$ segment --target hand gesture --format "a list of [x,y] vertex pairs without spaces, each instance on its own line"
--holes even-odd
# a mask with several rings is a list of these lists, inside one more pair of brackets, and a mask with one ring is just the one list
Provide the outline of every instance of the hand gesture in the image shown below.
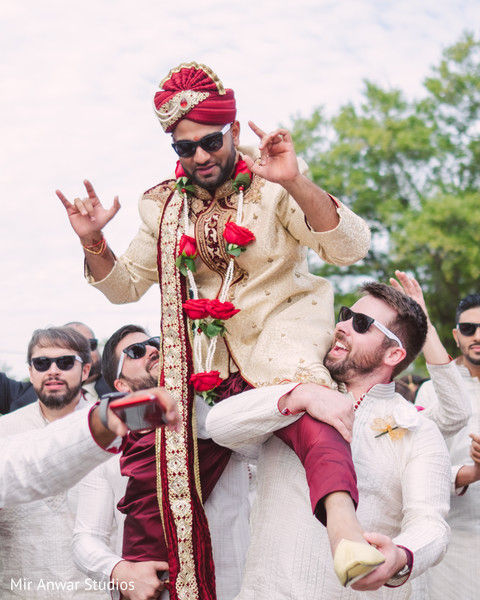
[[82,199],[75,197],[74,204],[70,203],[60,190],[56,190],[56,194],[61,201],[65,208],[73,229],[81,239],[87,239],[96,233],[100,232],[103,228],[114,216],[118,211],[120,207],[118,196],[115,196],[112,206],[107,210],[103,207],[92,185],[88,180],[84,180],[84,184],[87,192],[87,197]]
[[117,585],[121,593],[122,600],[153,600],[159,598],[161,593],[165,588],[166,582],[158,578],[158,573],[164,571],[168,571],[168,563],[161,561],[150,561],[132,562],[124,560],[117,563],[111,574],[111,578]]
[[422,290],[418,282],[414,277],[410,277],[403,271],[395,270],[395,276],[397,277],[398,281],[394,278],[390,278],[390,283],[392,287],[410,297],[418,303],[424,311],[428,319],[428,313]]
[[260,159],[253,161],[248,155],[243,157],[249,168],[252,172],[272,182],[281,184],[295,178],[299,173],[297,159],[292,139],[290,133],[285,129],[281,128],[271,133],[267,134],[254,124],[253,122],[249,121],[249,125],[253,132],[259,137],[260,141],[259,149],[261,154]]
[[359,591],[375,590],[380,588],[394,575],[406,565],[406,554],[404,550],[395,545],[393,541],[388,536],[377,533],[364,533],[364,537],[366,541],[375,546],[385,557],[385,562],[379,566],[373,571],[353,584],[352,589]]

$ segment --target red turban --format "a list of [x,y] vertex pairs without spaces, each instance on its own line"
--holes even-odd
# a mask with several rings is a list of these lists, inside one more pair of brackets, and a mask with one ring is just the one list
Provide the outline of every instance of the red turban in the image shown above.
[[222,83],[216,74],[207,66],[193,62],[183,63],[170,71],[166,78],[160,84],[160,91],[155,94],[154,99],[155,111],[165,132],[172,132],[179,121],[184,118],[203,124],[225,125],[234,121],[236,116],[236,104],[233,90],[224,88]]

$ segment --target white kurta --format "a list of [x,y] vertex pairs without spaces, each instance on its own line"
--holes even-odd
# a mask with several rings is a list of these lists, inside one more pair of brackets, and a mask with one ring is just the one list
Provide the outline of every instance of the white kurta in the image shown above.
[[[127,479],[121,476],[118,459],[115,457],[84,478],[79,486],[78,516],[75,526],[74,547],[74,555],[77,566],[91,577],[103,582],[108,582],[113,568],[121,559],[124,515],[114,508],[125,492]],[[205,504],[205,511],[209,524],[215,565],[217,596],[217,600],[232,600],[239,592],[249,538],[249,515],[250,511],[249,496],[249,478],[248,465],[242,456],[234,453]],[[205,419],[210,409],[202,399],[196,398],[197,436],[204,439],[208,437],[205,428]],[[117,539],[113,538],[116,528],[119,533]],[[161,599],[167,598],[168,594],[164,593]]]
[[[429,588],[431,598],[435,600],[475,600],[479,597],[480,577],[480,481],[469,485],[465,493],[460,496],[462,489],[455,490],[455,479],[460,467],[473,464],[470,454],[471,440],[468,433],[480,433],[480,382],[478,378],[472,377],[466,367],[459,365],[455,367],[461,375],[467,391],[472,413],[467,425],[455,435],[447,440],[451,461],[451,480],[452,484],[451,507],[447,520],[451,528],[451,538],[447,554],[439,565],[429,572]],[[422,385],[417,396],[417,404],[430,408],[439,404],[431,381]]]
[[[344,600],[356,598],[387,599],[413,598],[410,581],[395,589],[384,587],[375,592],[361,593],[341,587],[335,576],[326,529],[312,515],[305,472],[296,454],[279,439],[271,436],[271,432],[291,423],[297,417],[285,417],[278,412],[277,400],[293,386],[262,388],[227,399],[212,409],[207,420],[207,429],[215,440],[252,458],[258,455],[258,484],[257,499],[252,514],[252,535],[241,592],[236,600],[313,600]],[[430,420],[418,415],[414,407],[394,391],[394,384],[374,386],[368,393],[356,412],[353,435],[352,452],[357,475],[360,498],[357,513],[360,522],[365,530],[383,533],[413,552],[414,559],[411,580],[439,561],[445,551],[448,539],[448,527],[444,519],[449,506],[449,466],[448,453],[439,430]],[[394,440],[387,434],[375,439],[376,432],[371,427],[375,418],[387,419],[398,406],[419,424],[417,431],[407,431],[401,439]]]
[[[106,598],[109,596],[93,590],[83,574],[74,565],[71,547],[74,521],[77,502],[77,485],[47,498],[29,503],[11,506],[0,510],[0,597],[4,600],[12,598],[45,598],[63,600],[71,599]],[[39,407],[39,402],[35,402],[0,418],[0,437],[4,439],[9,436],[41,429],[48,429],[49,423],[43,416]],[[82,398],[75,409],[82,413],[82,409],[91,406]]]
[[[42,429],[21,433],[7,439],[4,435],[0,435],[0,508],[28,502],[56,494],[76,483],[91,470],[112,456],[103,450],[94,440],[90,432],[88,418],[89,410],[81,410],[50,425],[48,430]],[[1,424],[10,415],[2,415],[0,419]]]

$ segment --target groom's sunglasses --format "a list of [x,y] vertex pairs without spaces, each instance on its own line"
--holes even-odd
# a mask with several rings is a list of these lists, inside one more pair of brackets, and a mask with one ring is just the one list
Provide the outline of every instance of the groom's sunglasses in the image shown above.
[[226,124],[221,131],[211,133],[206,135],[197,141],[189,140],[179,140],[171,144],[178,156],[185,158],[192,157],[195,153],[199,145],[204,151],[209,153],[217,151],[221,149],[223,145],[223,136],[230,129],[230,124]]
[[362,334],[366,333],[372,325],[376,326],[386,337],[393,340],[398,344],[400,348],[404,348],[399,338],[385,326],[370,316],[352,311],[350,308],[344,306],[339,309],[338,322],[352,320],[352,325],[355,332]]

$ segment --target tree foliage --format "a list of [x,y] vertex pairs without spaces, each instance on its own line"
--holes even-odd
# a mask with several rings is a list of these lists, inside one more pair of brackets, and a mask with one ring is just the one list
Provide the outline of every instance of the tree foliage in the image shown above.
[[298,117],[293,120],[292,132],[298,153],[309,162],[312,177],[318,184],[343,200],[358,214],[366,219],[372,229],[372,246],[365,260],[351,267],[340,268],[327,265],[316,267],[316,272],[330,278],[335,285],[339,304],[349,299],[358,282],[370,278],[386,282],[396,268],[407,270],[416,276],[423,287],[432,319],[445,342],[453,352],[450,331],[453,325],[455,306],[462,296],[480,289],[480,223],[479,200],[480,174],[480,41],[466,32],[455,45],[445,49],[439,63],[424,81],[424,94],[419,99],[410,99],[399,89],[384,89],[372,82],[366,80],[361,102],[345,104],[330,118],[318,107],[309,118]]

